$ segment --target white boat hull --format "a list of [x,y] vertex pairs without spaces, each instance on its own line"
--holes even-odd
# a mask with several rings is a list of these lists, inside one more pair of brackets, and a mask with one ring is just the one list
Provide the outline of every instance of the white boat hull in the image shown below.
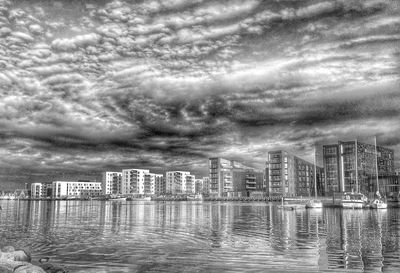
[[347,202],[343,201],[342,203],[342,207],[345,208],[357,209],[361,209],[365,207],[365,203],[363,202]]
[[320,201],[310,201],[306,203],[306,208],[323,208],[323,203]]
[[126,201],[126,198],[120,197],[122,198],[111,198],[108,200],[113,201]]
[[371,205],[370,207],[373,209],[386,209],[387,207],[387,203],[384,202],[379,200],[374,200]]

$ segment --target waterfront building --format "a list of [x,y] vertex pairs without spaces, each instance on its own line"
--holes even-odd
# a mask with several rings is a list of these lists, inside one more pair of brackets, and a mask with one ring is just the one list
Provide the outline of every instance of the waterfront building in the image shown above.
[[31,197],[34,198],[45,198],[51,196],[51,183],[32,183],[31,186]]
[[155,174],[155,194],[158,195],[164,195],[166,192],[166,186],[165,179],[164,175],[160,174]]
[[[268,193],[271,195],[296,196],[315,196],[315,179],[317,183],[317,193],[319,196],[323,194],[323,168],[317,166],[295,155],[283,150],[279,150],[275,151],[272,151],[268,153],[268,178]],[[316,178],[314,176],[316,172]]]
[[123,192],[121,191],[122,185],[122,172],[103,172],[102,177],[102,190],[104,195],[116,194],[120,194]]
[[[163,180],[163,176],[162,174],[146,173],[144,175],[144,194],[148,195],[152,195],[161,194],[160,191],[160,187],[164,186],[162,184]],[[161,187],[161,192],[163,189]]]
[[208,177],[203,177],[202,179],[203,183],[202,188],[202,193],[205,194],[209,194],[210,192],[210,178]]
[[182,192],[188,194],[194,194],[195,192],[195,186],[196,180],[195,175],[192,175],[190,174],[185,176],[186,180],[185,183],[182,184]]
[[101,186],[101,182],[74,181],[52,181],[52,198],[82,198],[93,197],[101,195],[102,191]]
[[155,193],[155,174],[149,173],[145,173],[144,176],[144,191],[143,193],[147,195],[151,195]]
[[204,191],[202,189],[203,187],[203,179],[195,179],[195,194],[200,194]]
[[145,194],[145,175],[150,173],[149,170],[139,169],[124,169],[123,168],[122,173],[121,194]]
[[263,187],[264,175],[263,171],[258,170],[254,169],[247,168],[245,169],[236,169],[232,171],[233,196],[242,197],[240,196],[251,197],[256,195],[260,196],[264,195]]
[[[351,141],[339,141],[338,144],[323,145],[323,160],[325,175],[325,183],[324,187],[327,195],[332,195],[336,192],[347,192],[351,191],[360,192],[366,194],[373,193],[378,190],[376,180],[377,173],[380,178],[389,177],[395,175],[394,166],[394,151],[385,147],[377,146],[375,151],[375,145],[367,144],[355,140]],[[379,191],[384,193],[386,187],[382,183],[382,188],[380,187]]]
[[195,176],[190,174],[190,172],[180,171],[168,171],[170,172],[166,172],[166,193],[171,194],[182,194],[184,193],[189,194],[193,194],[195,189]]
[[226,197],[243,196],[250,196],[252,191],[258,191],[262,192],[263,178],[263,172],[254,169],[236,161],[222,158],[211,158],[209,159],[210,195],[221,197],[228,196]]

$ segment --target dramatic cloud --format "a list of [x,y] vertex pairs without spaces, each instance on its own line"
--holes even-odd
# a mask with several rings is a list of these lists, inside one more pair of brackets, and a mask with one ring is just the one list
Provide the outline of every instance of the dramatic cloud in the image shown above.
[[356,138],[370,143],[376,135],[379,144],[395,149],[396,167],[400,169],[400,107],[399,57],[400,53],[400,6],[396,1],[386,0],[285,1],[237,0],[211,1],[198,0],[144,1],[44,1],[0,0],[0,183],[17,186],[24,182],[43,181],[64,178],[99,178],[101,171],[128,168],[147,168],[159,172],[176,169],[191,171],[198,175],[207,175],[207,158],[213,156],[222,156],[248,162],[256,167],[263,168],[269,150],[283,148],[312,161],[313,146]]

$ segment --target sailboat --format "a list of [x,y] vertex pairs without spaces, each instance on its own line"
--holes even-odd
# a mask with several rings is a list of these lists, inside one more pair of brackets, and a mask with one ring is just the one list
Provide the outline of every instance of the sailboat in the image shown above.
[[317,191],[316,168],[316,150],[314,146],[314,185],[315,199],[311,199],[307,201],[306,206],[306,208],[322,208],[323,206],[323,205],[322,201],[317,199]]
[[387,204],[383,199],[382,201],[381,195],[379,191],[379,185],[378,166],[378,161],[377,157],[378,157],[377,151],[376,136],[375,137],[375,152],[376,170],[376,180],[377,190],[376,194],[377,198],[375,198],[372,202],[370,206],[373,209],[385,209],[387,208]]

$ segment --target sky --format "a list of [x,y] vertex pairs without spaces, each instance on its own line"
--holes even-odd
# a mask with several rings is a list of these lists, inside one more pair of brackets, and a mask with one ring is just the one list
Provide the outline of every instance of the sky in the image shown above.
[[0,0],[0,188],[16,188],[25,183],[75,179],[100,179],[102,170],[116,171],[126,168],[143,168],[158,173],[168,170],[187,170],[198,176],[208,176],[208,158],[217,156],[238,160],[259,169],[265,166],[268,150],[285,149],[309,161],[313,160],[314,146],[356,139],[370,143],[377,137],[378,144],[395,150],[395,168],[400,169],[400,2],[396,0],[268,0],[240,0],[78,1]]

